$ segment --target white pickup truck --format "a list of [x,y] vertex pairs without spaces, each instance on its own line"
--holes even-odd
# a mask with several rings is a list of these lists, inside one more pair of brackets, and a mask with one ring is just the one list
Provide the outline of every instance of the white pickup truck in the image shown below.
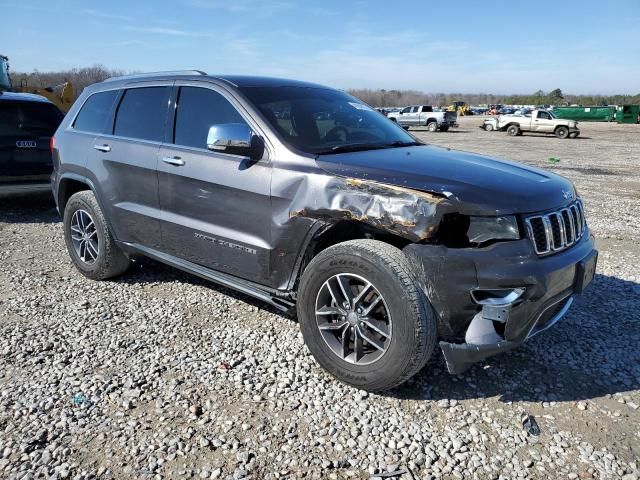
[[411,126],[426,126],[430,132],[435,132],[436,130],[447,131],[449,128],[457,126],[457,113],[446,111],[434,111],[433,107],[429,105],[415,105],[404,107],[401,111],[388,114],[388,118],[408,130]]
[[544,110],[533,110],[523,115],[502,115],[496,118],[485,119],[482,128],[488,131],[499,130],[506,131],[508,135],[513,136],[521,135],[524,132],[530,132],[552,134],[559,138],[578,137],[580,133],[576,121],[563,119],[559,119],[551,112]]

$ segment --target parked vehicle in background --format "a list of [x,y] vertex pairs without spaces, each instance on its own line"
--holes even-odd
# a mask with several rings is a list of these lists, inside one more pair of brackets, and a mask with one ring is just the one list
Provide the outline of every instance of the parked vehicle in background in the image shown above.
[[446,131],[450,128],[457,126],[457,113],[450,111],[437,111],[432,105],[415,105],[405,107],[397,113],[392,113],[388,114],[388,118],[397,123],[407,130],[411,127],[426,126],[430,132],[434,132],[438,130],[442,131]]
[[0,54],[0,91],[14,91],[18,93],[30,93],[44,97],[58,107],[62,112],[66,112],[72,106],[74,99],[74,92],[72,84],[66,81],[59,85],[42,87],[30,87],[26,78],[20,79],[17,83],[12,81],[9,70],[8,57]]
[[9,74],[8,58],[5,56],[0,54],[0,91],[9,91],[11,88],[11,84]]
[[103,280],[126,272],[132,256],[147,256],[255,297],[287,312],[296,309],[304,341],[320,365],[339,379],[364,390],[385,390],[406,381],[424,366],[439,342],[450,373],[460,373],[477,361],[515,347],[556,323],[593,278],[597,256],[581,202],[571,181],[550,172],[474,154],[424,144],[349,94],[310,83],[258,77],[209,76],[201,72],[174,72],[116,78],[86,88],[55,134],[53,188],[69,254],[76,268],[90,279]]
[[497,118],[485,119],[481,127],[488,131],[501,130],[512,136],[522,135],[523,132],[530,132],[552,134],[559,138],[578,137],[580,133],[577,122],[570,120],[557,119],[552,112],[536,109],[524,115],[501,115]]
[[53,168],[50,144],[51,138],[63,119],[63,115],[59,109],[45,98],[36,95],[5,92],[0,92],[0,195],[49,191],[51,190],[50,179]]
[[469,105],[464,101],[455,101],[444,110],[455,112],[460,116],[473,115],[473,113]]

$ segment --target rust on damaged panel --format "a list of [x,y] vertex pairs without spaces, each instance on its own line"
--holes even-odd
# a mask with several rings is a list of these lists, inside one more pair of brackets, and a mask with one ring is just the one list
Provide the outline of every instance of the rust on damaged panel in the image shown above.
[[448,210],[448,202],[444,196],[394,185],[383,184],[378,182],[353,178],[334,177],[329,179],[321,193],[310,198],[306,205],[290,210],[289,214],[290,218],[301,217],[330,221],[339,220],[349,220],[361,222],[381,230],[401,236],[416,243],[431,238],[436,231],[442,215]]

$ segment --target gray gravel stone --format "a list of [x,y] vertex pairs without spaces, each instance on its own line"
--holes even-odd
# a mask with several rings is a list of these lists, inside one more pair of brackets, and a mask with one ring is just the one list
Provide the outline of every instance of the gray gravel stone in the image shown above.
[[[398,469],[407,472],[398,478],[543,479],[557,478],[638,480],[637,459],[640,455],[640,273],[638,169],[634,168],[640,143],[635,125],[582,124],[584,139],[563,141],[530,135],[516,138],[480,131],[478,118],[463,117],[457,134],[413,132],[432,143],[513,158],[561,173],[574,180],[585,201],[589,223],[599,240],[599,271],[590,289],[575,302],[565,319],[516,350],[495,357],[458,376],[449,376],[439,354],[410,383],[390,392],[371,394],[340,384],[317,366],[305,347],[296,322],[265,305],[150,261],[138,261],[123,278],[95,283],[81,276],[70,265],[57,215],[47,199],[2,200],[0,224],[0,479],[26,478],[303,478],[370,478]],[[542,429],[539,437],[525,434],[520,421],[524,412],[534,416]],[[548,164],[549,156],[561,157],[561,163]]]

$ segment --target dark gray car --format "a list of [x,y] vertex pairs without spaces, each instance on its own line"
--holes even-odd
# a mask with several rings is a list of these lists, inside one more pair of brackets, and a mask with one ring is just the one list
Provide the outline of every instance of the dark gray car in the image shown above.
[[50,178],[53,168],[51,146],[51,138],[63,119],[63,114],[55,105],[42,96],[30,94],[5,92],[0,91],[0,196],[24,193],[51,192]]
[[288,80],[233,76],[214,77],[196,71],[153,74],[117,78],[87,87],[55,134],[53,190],[64,224],[67,247],[76,267],[89,278],[103,279],[124,273],[133,257],[145,255],[268,302],[281,310],[296,311],[305,341],[319,363],[339,379],[363,389],[382,390],[401,384],[424,366],[439,341],[449,369],[454,374],[493,354],[513,348],[559,320],[593,277],[597,255],[576,190],[568,180],[548,172],[482,156],[426,145],[354,97],[322,86]]

